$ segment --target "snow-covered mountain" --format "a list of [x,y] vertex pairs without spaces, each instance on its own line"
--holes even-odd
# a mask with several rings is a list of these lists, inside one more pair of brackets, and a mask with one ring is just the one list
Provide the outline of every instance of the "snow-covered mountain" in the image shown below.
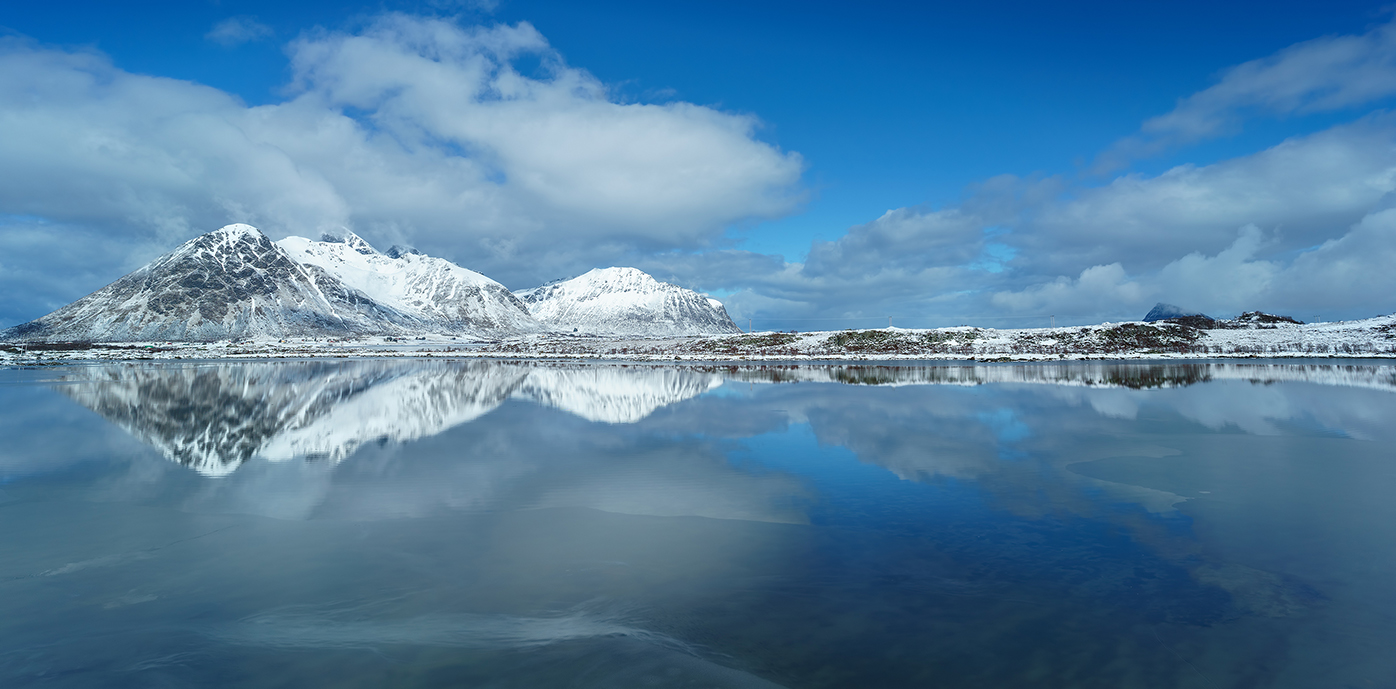
[[188,241],[179,248],[94,293],[37,320],[0,332],[0,339],[39,341],[195,341],[255,337],[280,338],[292,337],[430,333],[495,337],[535,332],[544,329],[513,294],[497,282],[447,261],[400,247],[382,255],[353,233],[317,242],[294,236],[275,243],[251,226],[236,223]]
[[664,406],[700,395],[722,382],[718,375],[674,368],[564,367],[482,361],[456,362],[396,361],[239,363],[166,367],[121,365],[84,367],[65,377],[57,389],[163,453],[169,459],[209,476],[228,475],[253,457],[273,461],[307,458],[339,462],[369,442],[404,442],[429,437],[483,416],[511,398],[529,400],[602,423],[635,423]]
[[317,241],[293,236],[274,243],[251,225],[233,224],[201,236],[86,297],[34,321],[0,331],[0,341],[204,341],[237,338],[275,338],[324,336],[442,334],[497,338],[551,330],[628,335],[693,335],[740,332],[719,302],[692,291],[659,281],[634,268],[596,269],[584,275],[515,294],[489,277],[399,245],[382,254],[351,231]]
[[233,224],[190,240],[174,251],[125,276],[98,291],[41,318],[0,332],[0,340],[83,340],[102,341],[209,340],[258,336],[273,337],[401,332],[412,325],[412,319],[378,303],[315,266],[300,264],[251,225]]
[[715,334],[740,332],[720,302],[688,289],[662,282],[635,268],[612,267],[594,270],[575,278],[554,282],[514,293],[525,303],[534,317],[550,328],[590,334],[660,336]]
[[538,331],[542,329],[525,305],[500,283],[441,258],[427,256],[408,248],[395,246],[387,253],[380,253],[353,232],[344,231],[340,237],[325,235],[320,242],[293,236],[275,242],[297,262],[320,268],[348,286],[363,293],[377,303],[418,320],[420,329],[432,332],[501,335]]

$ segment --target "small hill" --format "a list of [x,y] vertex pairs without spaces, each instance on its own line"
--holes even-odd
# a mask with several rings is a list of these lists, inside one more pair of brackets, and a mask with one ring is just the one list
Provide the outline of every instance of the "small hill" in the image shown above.
[[1153,322],[1165,320],[1189,317],[1200,317],[1204,319],[1213,320],[1200,312],[1186,310],[1174,305],[1159,302],[1149,311],[1143,319],[1144,322]]

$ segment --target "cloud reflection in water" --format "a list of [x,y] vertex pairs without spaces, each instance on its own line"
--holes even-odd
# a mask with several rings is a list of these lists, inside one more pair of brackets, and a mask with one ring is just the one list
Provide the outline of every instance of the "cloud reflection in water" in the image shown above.
[[[180,600],[167,572],[187,572],[226,594],[235,618],[207,628],[218,643],[264,648],[448,647],[476,652],[547,647],[561,669],[577,658],[636,644],[733,664],[752,674],[801,686],[915,684],[933,669],[947,686],[1009,685],[1038,671],[1055,684],[1187,686],[1182,657],[1225,684],[1242,682],[1243,668],[1267,668],[1259,686],[1281,675],[1312,677],[1336,653],[1359,665],[1374,656],[1359,642],[1338,650],[1304,635],[1328,618],[1377,630],[1371,643],[1394,638],[1376,617],[1395,604],[1380,574],[1396,568],[1383,546],[1391,537],[1380,450],[1396,439],[1396,379],[1387,365],[1120,364],[664,367],[609,364],[390,361],[128,366],[68,370],[58,389],[155,446],[167,458],[221,478],[211,480],[161,459],[137,460],[86,509],[118,511],[117,484],[133,504],[176,510],[214,536],[156,552],[147,543],[34,558],[29,574],[82,562],[113,562],[52,578],[78,582],[103,572],[101,603],[141,600],[112,611],[159,610]],[[347,611],[337,601],[391,595],[412,603],[375,612]],[[12,517],[16,532],[34,532],[33,553],[60,546],[38,537],[55,520],[37,515],[32,525]],[[1002,660],[1035,654],[1036,670]],[[1083,658],[1117,661],[1113,676]],[[180,553],[207,548],[206,560]]]

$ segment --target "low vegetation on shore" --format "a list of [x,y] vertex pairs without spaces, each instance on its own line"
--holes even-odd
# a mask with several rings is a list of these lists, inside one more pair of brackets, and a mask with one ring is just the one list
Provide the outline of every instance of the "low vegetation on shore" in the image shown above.
[[722,361],[729,360],[845,360],[950,359],[990,361],[1094,359],[1272,357],[1396,357],[1396,319],[1396,315],[1356,321],[1304,324],[1288,320],[1258,319],[1252,327],[1199,328],[1184,322],[1112,323],[1091,326],[1030,329],[994,329],[970,327],[913,330],[896,328],[814,332],[767,332],[694,337],[614,337],[551,333],[471,343],[451,336],[328,338],[181,343],[167,342],[109,344],[84,342],[0,343],[0,362],[21,363],[78,360],[196,359],[400,356]]

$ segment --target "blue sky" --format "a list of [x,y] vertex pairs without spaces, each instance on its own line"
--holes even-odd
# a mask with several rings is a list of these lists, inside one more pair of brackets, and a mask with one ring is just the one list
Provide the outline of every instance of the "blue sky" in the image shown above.
[[0,90],[0,116],[10,116],[0,155],[14,182],[0,202],[0,326],[26,321],[91,291],[196,234],[233,221],[251,222],[275,237],[346,226],[378,244],[408,242],[520,288],[601,265],[629,265],[724,298],[734,318],[752,317],[776,328],[871,326],[891,315],[904,326],[1034,324],[1049,312],[1065,323],[1139,317],[1157,299],[1227,315],[1258,308],[1324,317],[1358,317],[1393,311],[1381,268],[1396,255],[1385,214],[1396,168],[1396,125],[1385,114],[1396,94],[1388,12],[1373,3],[950,4],[911,7],[898,3],[513,3],[149,3],[132,8],[100,3],[33,4],[0,10],[9,74]]

